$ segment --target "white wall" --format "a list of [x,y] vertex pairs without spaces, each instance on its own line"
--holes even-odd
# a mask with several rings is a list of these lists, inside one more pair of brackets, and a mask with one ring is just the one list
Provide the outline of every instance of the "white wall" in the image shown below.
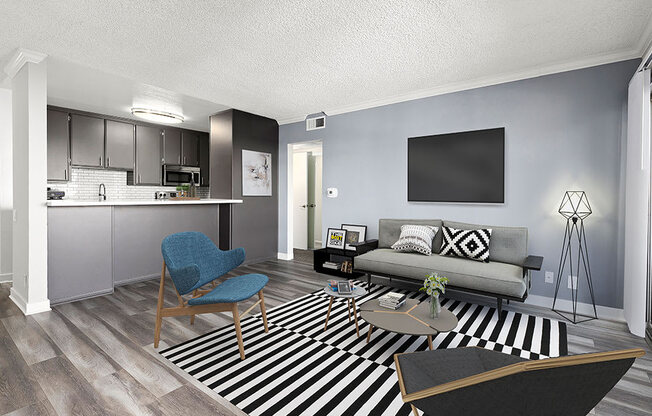
[[13,167],[12,154],[12,97],[10,89],[0,88],[0,282],[12,281],[12,223],[13,179],[12,171]]
[[45,62],[35,63],[30,60],[36,54],[20,51],[12,61],[14,66],[21,66],[12,79],[13,193],[13,207],[15,215],[13,223],[13,254],[12,258],[13,276],[10,298],[26,315],[50,310],[47,295],[47,215],[46,198],[47,176],[47,71]]

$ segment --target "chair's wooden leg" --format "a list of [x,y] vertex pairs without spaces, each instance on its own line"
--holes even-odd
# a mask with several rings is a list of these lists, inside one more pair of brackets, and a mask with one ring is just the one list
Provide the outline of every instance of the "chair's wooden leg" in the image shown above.
[[419,416],[419,414],[415,406],[411,404],[411,406],[414,416]]
[[240,323],[239,311],[238,310],[237,303],[232,303],[232,310],[236,333],[241,360],[245,360],[245,355],[242,335]]
[[264,325],[265,331],[267,334],[268,330],[268,325],[266,313],[266,308],[264,300],[263,290],[261,289],[258,294],[261,302],[260,305],[261,313]]
[[[193,315],[190,316],[190,324],[193,325],[194,325],[195,317],[194,313]],[[193,291],[193,298],[196,297],[197,297],[197,290]]]
[[156,318],[155,331],[154,348],[158,348],[162,323],[162,312],[164,297],[164,286],[166,266],[165,262],[163,262],[161,275],[160,282],[159,292],[157,306],[157,314]]
[[350,299],[347,299],[348,315],[349,322],[351,322],[352,318],[351,313],[351,303]]
[[352,298],[352,302],[354,319],[356,330],[356,334],[359,339],[359,327],[357,317],[357,310],[355,302],[355,298]]
[[369,343],[370,339],[373,329],[373,325],[370,324],[369,326],[369,330],[367,336],[367,341],[365,342]]
[[326,318],[324,327],[324,331],[326,331],[330,313],[332,306],[333,302],[333,298],[331,295],[328,308]]
[[427,338],[428,340],[428,345],[430,350],[433,350],[433,345],[432,336],[430,335],[429,334]]

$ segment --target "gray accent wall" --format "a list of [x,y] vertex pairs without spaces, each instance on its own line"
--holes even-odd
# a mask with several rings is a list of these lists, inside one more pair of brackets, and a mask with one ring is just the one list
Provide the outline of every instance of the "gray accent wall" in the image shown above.
[[[286,239],[287,215],[287,148],[289,143],[319,140],[323,142],[323,188],[336,187],[340,191],[337,198],[323,197],[322,230],[345,223],[368,224],[368,238],[377,238],[379,218],[432,218],[483,224],[529,227],[529,253],[545,256],[543,271],[534,273],[531,294],[553,297],[554,285],[544,283],[544,271],[557,272],[565,221],[557,212],[565,190],[586,190],[594,214],[585,221],[597,305],[621,308],[623,293],[623,165],[627,86],[638,65],[639,59],[621,62],[400,103],[328,117],[325,129],[306,132],[304,122],[282,125],[279,134],[279,252],[289,252]],[[411,137],[490,128],[505,127],[505,204],[407,203],[407,138]],[[586,289],[580,280],[580,302],[590,302]],[[570,299],[565,279],[559,296]]]
[[[279,164],[278,141],[278,124],[275,120],[237,110],[227,110],[211,117],[211,175],[210,190],[212,198],[225,198],[242,199],[244,203],[231,206],[231,247],[244,247],[246,252],[246,262],[251,263],[277,257],[278,233]],[[272,154],[272,196],[242,196],[242,149],[270,153]],[[220,227],[223,222],[221,216]]]

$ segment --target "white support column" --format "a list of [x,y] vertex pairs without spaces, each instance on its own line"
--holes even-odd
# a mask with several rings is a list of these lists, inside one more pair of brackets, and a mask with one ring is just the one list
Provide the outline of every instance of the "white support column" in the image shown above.
[[47,294],[47,215],[46,198],[47,176],[47,74],[45,61],[46,55],[36,52],[20,49],[14,55],[5,69],[12,82],[13,142],[13,281],[10,298],[27,315],[51,310]]

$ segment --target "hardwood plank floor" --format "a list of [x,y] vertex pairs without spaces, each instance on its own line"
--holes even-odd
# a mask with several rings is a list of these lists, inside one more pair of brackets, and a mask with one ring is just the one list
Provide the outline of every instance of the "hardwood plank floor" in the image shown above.
[[[117,415],[242,415],[240,411],[217,395],[162,359],[153,348],[153,336],[156,300],[158,295],[158,278],[117,288],[112,295],[54,306],[52,311],[25,317],[8,298],[10,284],[0,284],[0,415],[25,415],[112,414]],[[635,364],[592,413],[596,415],[652,415],[652,353],[643,340],[629,334],[625,324],[600,320],[568,326],[568,341],[570,354],[636,347],[646,348],[648,355],[636,360]],[[269,261],[241,267],[226,277],[247,273],[262,273],[269,276],[270,282],[265,290],[266,305],[270,308],[323,287],[329,276],[316,274],[309,263],[290,261]],[[196,316],[195,325],[190,325],[188,317],[168,318],[163,321],[161,349],[234,322],[229,313]],[[504,309],[557,318],[550,310],[513,302]],[[177,300],[169,279],[166,283],[166,304],[175,305]],[[491,305],[491,299],[453,294],[454,298]],[[239,305],[242,311],[252,304],[253,300]],[[376,282],[387,283],[385,279],[373,278]],[[393,286],[403,285],[394,279]]]

